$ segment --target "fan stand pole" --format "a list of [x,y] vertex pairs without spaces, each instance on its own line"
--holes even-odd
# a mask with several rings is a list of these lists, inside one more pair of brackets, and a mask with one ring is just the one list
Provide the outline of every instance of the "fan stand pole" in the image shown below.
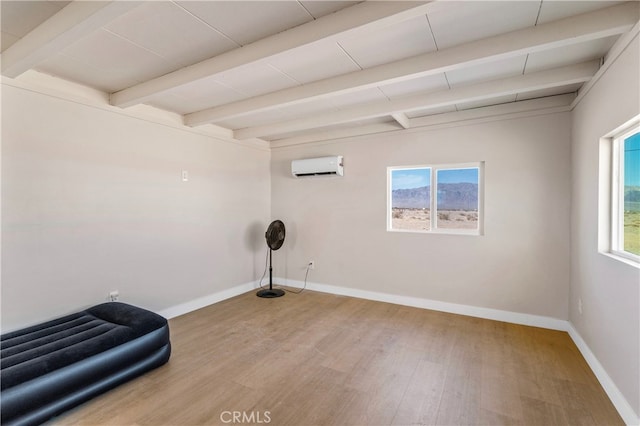
[[270,247],[269,254],[269,289],[262,289],[257,292],[257,297],[268,298],[274,298],[283,296],[286,293],[280,289],[273,289],[272,274],[272,250]]
[[272,273],[273,268],[272,267],[272,249],[270,249],[269,252],[269,290],[271,291],[273,290]]

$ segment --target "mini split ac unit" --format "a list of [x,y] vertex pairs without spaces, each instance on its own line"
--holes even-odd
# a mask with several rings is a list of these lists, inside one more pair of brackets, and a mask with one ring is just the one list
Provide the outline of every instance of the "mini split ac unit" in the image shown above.
[[343,176],[343,156],[328,156],[324,157],[296,160],[292,161],[291,166],[292,176],[297,177],[326,176]]

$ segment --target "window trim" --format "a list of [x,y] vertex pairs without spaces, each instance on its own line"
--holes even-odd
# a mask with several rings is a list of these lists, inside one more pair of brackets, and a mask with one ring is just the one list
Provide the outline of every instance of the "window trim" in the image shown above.
[[[451,235],[463,235],[480,236],[484,235],[484,161],[476,162],[433,164],[414,165],[402,166],[387,166],[387,223],[386,230],[390,232],[409,233],[428,234]],[[478,225],[476,229],[461,229],[439,228],[437,226],[438,219],[436,210],[437,196],[437,171],[446,169],[462,170],[460,169],[478,169]],[[430,230],[394,229],[392,225],[392,172],[398,170],[416,170],[419,169],[430,169],[430,184],[431,188],[429,204],[431,213]]]
[[[640,114],[600,138],[599,172],[598,219],[598,252],[601,254],[636,268],[640,268],[640,256],[620,249],[620,239],[624,232],[624,187],[622,183],[624,179],[624,161],[621,165],[622,153],[620,149],[620,140],[640,130]],[[619,214],[622,208],[622,221]]]
[[635,263],[640,267],[640,256],[624,250],[624,158],[623,141],[630,136],[640,132],[640,116],[634,119],[630,124],[623,126],[621,130],[615,132],[611,137],[611,171],[610,178],[611,182],[610,229],[610,240],[609,251],[613,256],[620,257]]

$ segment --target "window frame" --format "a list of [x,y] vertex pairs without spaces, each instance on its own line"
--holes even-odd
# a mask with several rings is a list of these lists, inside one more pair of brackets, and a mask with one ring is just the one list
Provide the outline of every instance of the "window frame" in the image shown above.
[[[387,166],[387,211],[386,231],[390,232],[428,234],[462,235],[480,236],[484,235],[484,161],[475,162],[436,164],[411,165],[403,166]],[[476,229],[462,229],[440,228],[437,225],[438,221],[437,212],[437,177],[438,171],[445,170],[461,170],[464,169],[478,169],[478,225]],[[418,170],[420,169],[430,169],[430,184],[431,188],[430,193],[429,208],[431,217],[429,230],[397,229],[393,229],[392,204],[392,172],[399,170]]]
[[611,185],[610,189],[611,193],[610,210],[610,240],[609,251],[612,255],[623,258],[634,263],[640,267],[640,256],[624,250],[624,192],[625,188],[624,181],[624,140],[637,133],[640,133],[640,117],[636,117],[630,124],[615,132],[611,137],[611,171],[610,180]]

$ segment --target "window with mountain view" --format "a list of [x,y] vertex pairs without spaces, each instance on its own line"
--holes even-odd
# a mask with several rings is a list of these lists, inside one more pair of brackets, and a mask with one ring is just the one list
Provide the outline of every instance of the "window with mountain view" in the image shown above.
[[481,162],[471,164],[441,165],[432,165],[416,167],[389,167],[388,172],[388,220],[387,229],[391,231],[402,231],[436,233],[481,234],[481,207],[482,171]]
[[640,261],[640,126],[636,126],[615,138],[613,146],[614,151],[613,184],[612,192],[613,196],[612,227],[612,251],[636,261]]
[[391,206],[391,219],[390,228],[394,230],[427,231],[431,230],[431,203],[430,199],[431,177],[431,168],[427,167],[420,168],[402,168],[390,170]]
[[473,168],[445,169],[437,171],[437,186],[436,209],[437,227],[441,229],[467,229],[478,230],[478,195],[479,169],[475,167]]

